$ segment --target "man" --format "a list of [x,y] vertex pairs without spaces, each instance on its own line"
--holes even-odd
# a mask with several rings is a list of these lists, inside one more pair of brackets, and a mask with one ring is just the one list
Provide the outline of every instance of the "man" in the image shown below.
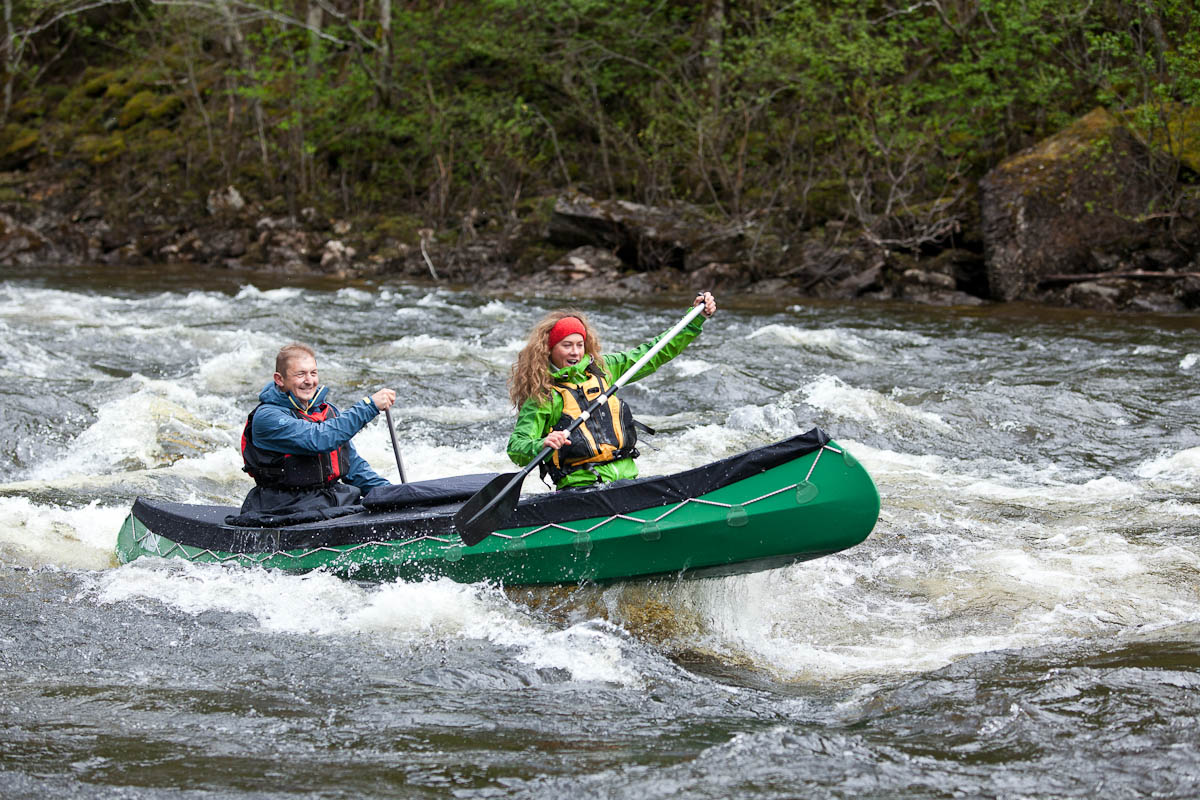
[[341,411],[325,400],[328,388],[319,384],[315,352],[306,345],[295,343],[284,346],[277,354],[273,382],[266,385],[259,396],[260,404],[248,415],[242,438],[244,469],[257,483],[242,503],[240,522],[245,523],[255,515],[290,515],[355,504],[364,493],[377,486],[389,485],[389,481],[377,474],[352,446],[349,440],[381,412],[394,405],[395,391],[384,388]]

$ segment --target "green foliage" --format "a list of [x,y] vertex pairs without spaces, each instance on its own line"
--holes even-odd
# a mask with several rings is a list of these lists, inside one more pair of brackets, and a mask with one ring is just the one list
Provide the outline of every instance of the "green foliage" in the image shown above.
[[[315,32],[298,15],[307,5],[275,0],[242,3],[198,0],[188,4],[104,3],[99,10],[70,16],[39,33],[39,44],[68,48],[46,68],[63,71],[57,96],[31,107],[53,109],[57,135],[96,165],[152,158],[185,164],[199,197],[206,183],[236,182],[270,208],[315,205],[340,213],[423,220],[441,230],[475,208],[499,220],[521,214],[527,198],[548,196],[565,187],[652,203],[692,201],[718,216],[754,212],[784,232],[848,218],[909,248],[943,235],[964,211],[969,186],[1000,160],[1059,129],[1097,105],[1127,112],[1144,137],[1190,164],[1200,103],[1200,13],[1191,0],[1100,0],[1086,5],[1049,0],[963,0],[900,4],[841,0],[692,3],[631,0],[481,0],[471,3],[393,2],[390,31],[382,28],[377,0],[326,3]],[[46,4],[18,2],[17,22],[29,26],[45,18]],[[147,137],[145,146],[127,147],[109,132],[115,126],[129,137]],[[16,89],[36,95],[32,71]],[[886,219],[899,220],[902,230],[883,231]]]

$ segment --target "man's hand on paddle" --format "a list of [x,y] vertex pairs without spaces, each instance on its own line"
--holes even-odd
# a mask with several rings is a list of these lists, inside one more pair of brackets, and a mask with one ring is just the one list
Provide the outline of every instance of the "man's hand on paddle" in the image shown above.
[[391,407],[394,403],[396,398],[396,394],[394,390],[384,388],[379,390],[371,395],[371,400],[379,411],[385,411]]

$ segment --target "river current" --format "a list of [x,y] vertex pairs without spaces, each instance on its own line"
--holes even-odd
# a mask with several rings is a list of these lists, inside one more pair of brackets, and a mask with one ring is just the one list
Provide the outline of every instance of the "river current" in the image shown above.
[[[0,273],[0,591],[0,798],[952,798],[1187,798],[1200,795],[1200,331],[1197,316],[1114,316],[1018,307],[943,309],[896,305],[795,304],[725,296],[701,338],[658,373],[621,391],[642,419],[658,430],[639,461],[643,475],[687,469],[819,426],[850,450],[877,481],[882,518],[865,543],[839,554],[775,570],[735,577],[531,590],[444,580],[380,584],[152,559],[116,564],[115,536],[135,496],[236,505],[250,485],[237,454],[240,429],[284,342],[311,343],[334,401],[349,402],[383,385],[397,389],[396,428],[409,480],[512,469],[503,452],[513,419],[504,379],[529,327],[556,298],[485,296],[432,284],[295,282],[231,273],[44,269]],[[675,323],[690,297],[583,303],[609,351],[631,347]],[[387,478],[399,476],[382,416],[356,437],[357,449]]]

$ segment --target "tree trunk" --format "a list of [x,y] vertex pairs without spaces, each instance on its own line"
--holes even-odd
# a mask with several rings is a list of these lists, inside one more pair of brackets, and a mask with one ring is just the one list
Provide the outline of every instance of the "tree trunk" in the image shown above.
[[380,10],[379,14],[380,34],[379,63],[378,69],[379,75],[378,82],[381,86],[380,96],[384,107],[391,107],[392,61],[392,0],[380,0]]
[[4,40],[4,63],[5,77],[3,91],[3,106],[0,112],[0,125],[7,123],[12,103],[13,86],[18,65],[18,59],[15,52],[15,34],[13,28],[13,15],[12,0],[3,0]]
[[[229,0],[216,0],[216,5],[226,24],[230,42],[244,74],[253,75],[254,71],[247,49],[244,35],[229,5]],[[264,170],[269,170],[269,158],[268,147],[265,132],[265,120],[260,100],[253,97],[250,101],[254,119]],[[232,120],[233,109],[231,105],[231,124]]]

